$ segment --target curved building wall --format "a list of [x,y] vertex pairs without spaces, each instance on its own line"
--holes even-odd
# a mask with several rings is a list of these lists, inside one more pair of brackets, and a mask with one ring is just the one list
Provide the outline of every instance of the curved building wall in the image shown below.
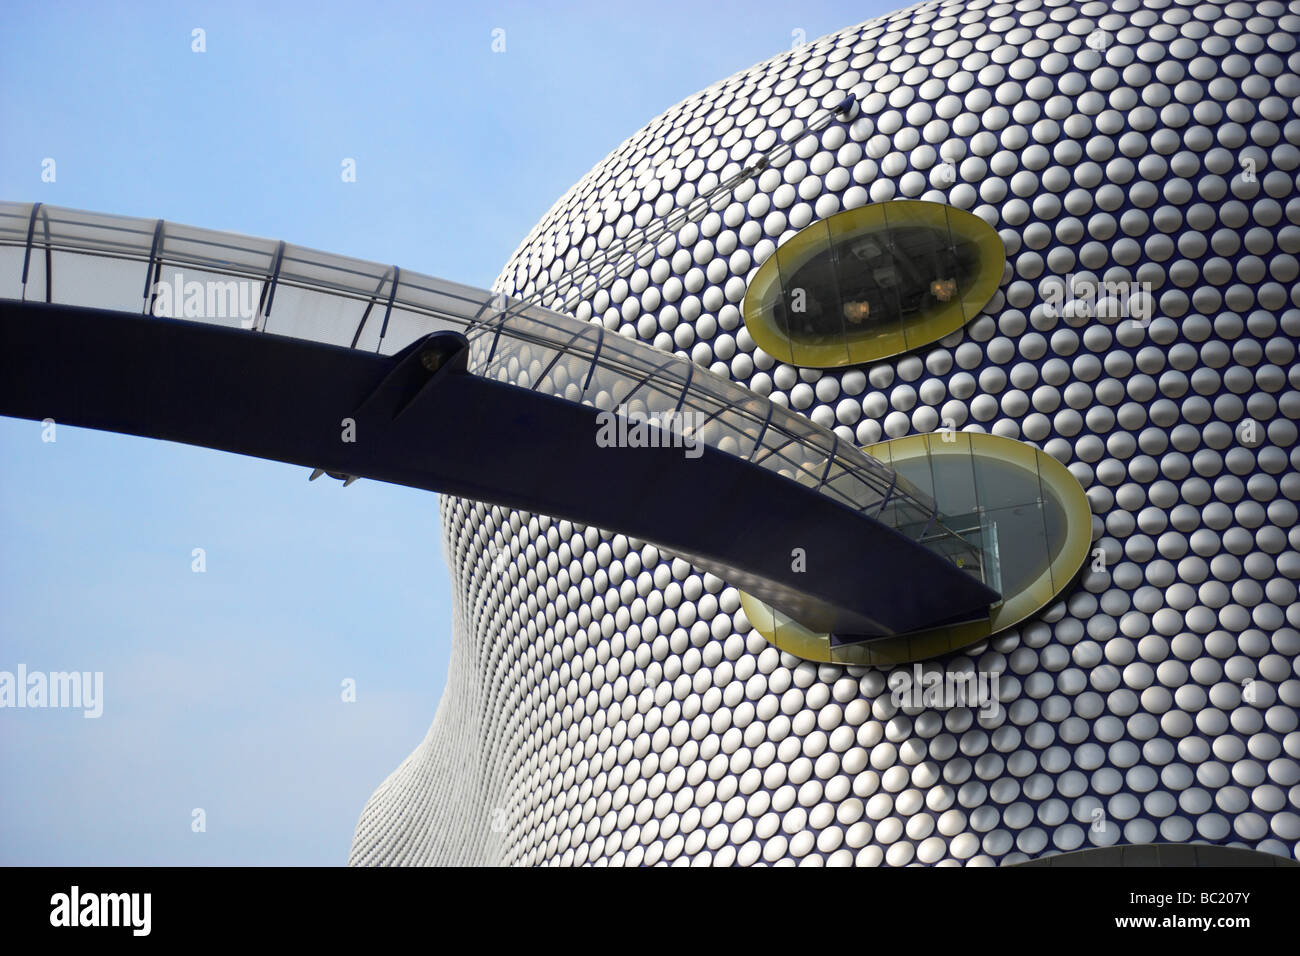
[[[734,588],[639,540],[456,499],[443,499],[444,533],[457,603],[450,678],[428,737],[367,802],[354,837],[352,864],[1007,863],[1100,845],[1201,841],[1295,857],[1300,838],[1298,544],[1300,378],[1299,195],[1300,3],[1075,2],[928,3],[853,27],[775,57],[684,100],[614,150],[550,210],[508,263],[497,288],[524,296],[637,226],[684,204],[850,90],[860,101],[853,117],[801,142],[795,156],[742,185],[721,212],[685,228],[602,292],[552,306],[690,358],[863,444],[952,425],[1031,441],[1065,464],[1088,492],[1096,553],[1078,584],[1034,619],[963,652],[926,663],[928,670],[1001,672],[999,708],[897,705],[882,670],[810,664],[774,649],[748,625]],[[899,198],[933,200],[971,211],[999,231],[1009,256],[1002,287],[977,320],[939,342],[867,367],[801,371],[759,351],[744,328],[739,305],[757,267],[800,228],[847,208]],[[1059,301],[1052,285],[1071,275],[1149,288],[1154,308],[1145,323]]]

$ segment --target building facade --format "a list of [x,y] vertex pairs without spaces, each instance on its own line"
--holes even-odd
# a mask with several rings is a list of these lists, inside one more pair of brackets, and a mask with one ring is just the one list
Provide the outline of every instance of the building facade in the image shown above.
[[[508,262],[496,286],[689,359],[864,446],[946,428],[1020,439],[1061,462],[1084,490],[1092,513],[1089,556],[1078,578],[1032,617],[965,649],[894,668],[815,663],[773,646],[748,617],[738,589],[643,540],[466,500],[441,499],[455,635],[446,688],[428,736],[376,791],[360,816],[349,861],[356,865],[792,865],[1002,864],[1117,844],[1208,842],[1295,858],[1300,841],[1299,529],[1300,307],[1300,2],[1023,2],[924,3],[796,47],[684,100],[617,147],[553,206]],[[747,326],[746,295],[760,268],[793,238],[843,212],[902,199],[941,204],[977,216],[1000,236],[1007,259],[997,290],[977,317],[937,340],[873,361],[812,368],[759,347]],[[563,274],[711,190],[849,94],[852,107],[591,291],[560,300],[546,290]],[[995,700],[983,706],[895,693],[921,675],[977,675],[995,682]]]

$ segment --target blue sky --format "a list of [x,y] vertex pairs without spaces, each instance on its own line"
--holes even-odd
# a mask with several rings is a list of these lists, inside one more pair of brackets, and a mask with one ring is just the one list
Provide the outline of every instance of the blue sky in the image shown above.
[[[342,864],[364,800],[425,735],[445,681],[452,612],[435,495],[375,482],[307,482],[307,470],[203,449],[65,427],[47,444],[37,423],[0,418],[0,671],[103,671],[104,716],[88,721],[77,711],[0,709],[0,864]],[[444,4],[9,2],[0,44],[0,198],[155,218],[264,236],[488,287],[520,241],[557,198],[621,141],[679,99],[789,47],[797,29],[810,39],[892,9],[870,2]],[[356,160],[357,182],[341,182],[343,159]],[[191,552],[205,549],[207,572],[192,573]],[[190,50],[195,27],[206,31],[206,53]],[[206,812],[206,833],[191,832],[193,809]],[[45,158],[56,160],[56,182],[40,180]],[[492,53],[492,30],[505,30],[505,53]],[[344,679],[356,681],[356,703],[341,700]]]

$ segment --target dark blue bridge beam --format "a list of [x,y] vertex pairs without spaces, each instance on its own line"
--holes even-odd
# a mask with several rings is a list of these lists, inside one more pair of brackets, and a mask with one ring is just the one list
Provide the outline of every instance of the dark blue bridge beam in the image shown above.
[[[863,637],[884,636],[984,616],[998,595],[969,574],[891,529],[791,480],[707,446],[691,459],[679,448],[599,447],[596,409],[466,373],[464,339],[455,333],[437,333],[392,356],[208,324],[46,304],[0,302],[0,414],[169,440],[436,491],[571,520],[645,539],[680,554],[816,630]],[[796,547],[806,555],[806,571],[791,570]],[[354,420],[355,442],[344,442],[344,419]]]

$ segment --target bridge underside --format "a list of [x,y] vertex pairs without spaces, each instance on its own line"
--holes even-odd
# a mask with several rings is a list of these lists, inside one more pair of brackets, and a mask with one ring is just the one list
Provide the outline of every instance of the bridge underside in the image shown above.
[[463,337],[438,332],[391,356],[202,323],[64,306],[0,301],[0,414],[169,440],[436,491],[588,524],[645,539],[683,556],[812,628],[862,639],[899,634],[986,615],[997,594],[946,560],[888,527],[788,479],[702,444],[688,458],[680,447],[602,447],[596,442],[598,409],[466,373]]

